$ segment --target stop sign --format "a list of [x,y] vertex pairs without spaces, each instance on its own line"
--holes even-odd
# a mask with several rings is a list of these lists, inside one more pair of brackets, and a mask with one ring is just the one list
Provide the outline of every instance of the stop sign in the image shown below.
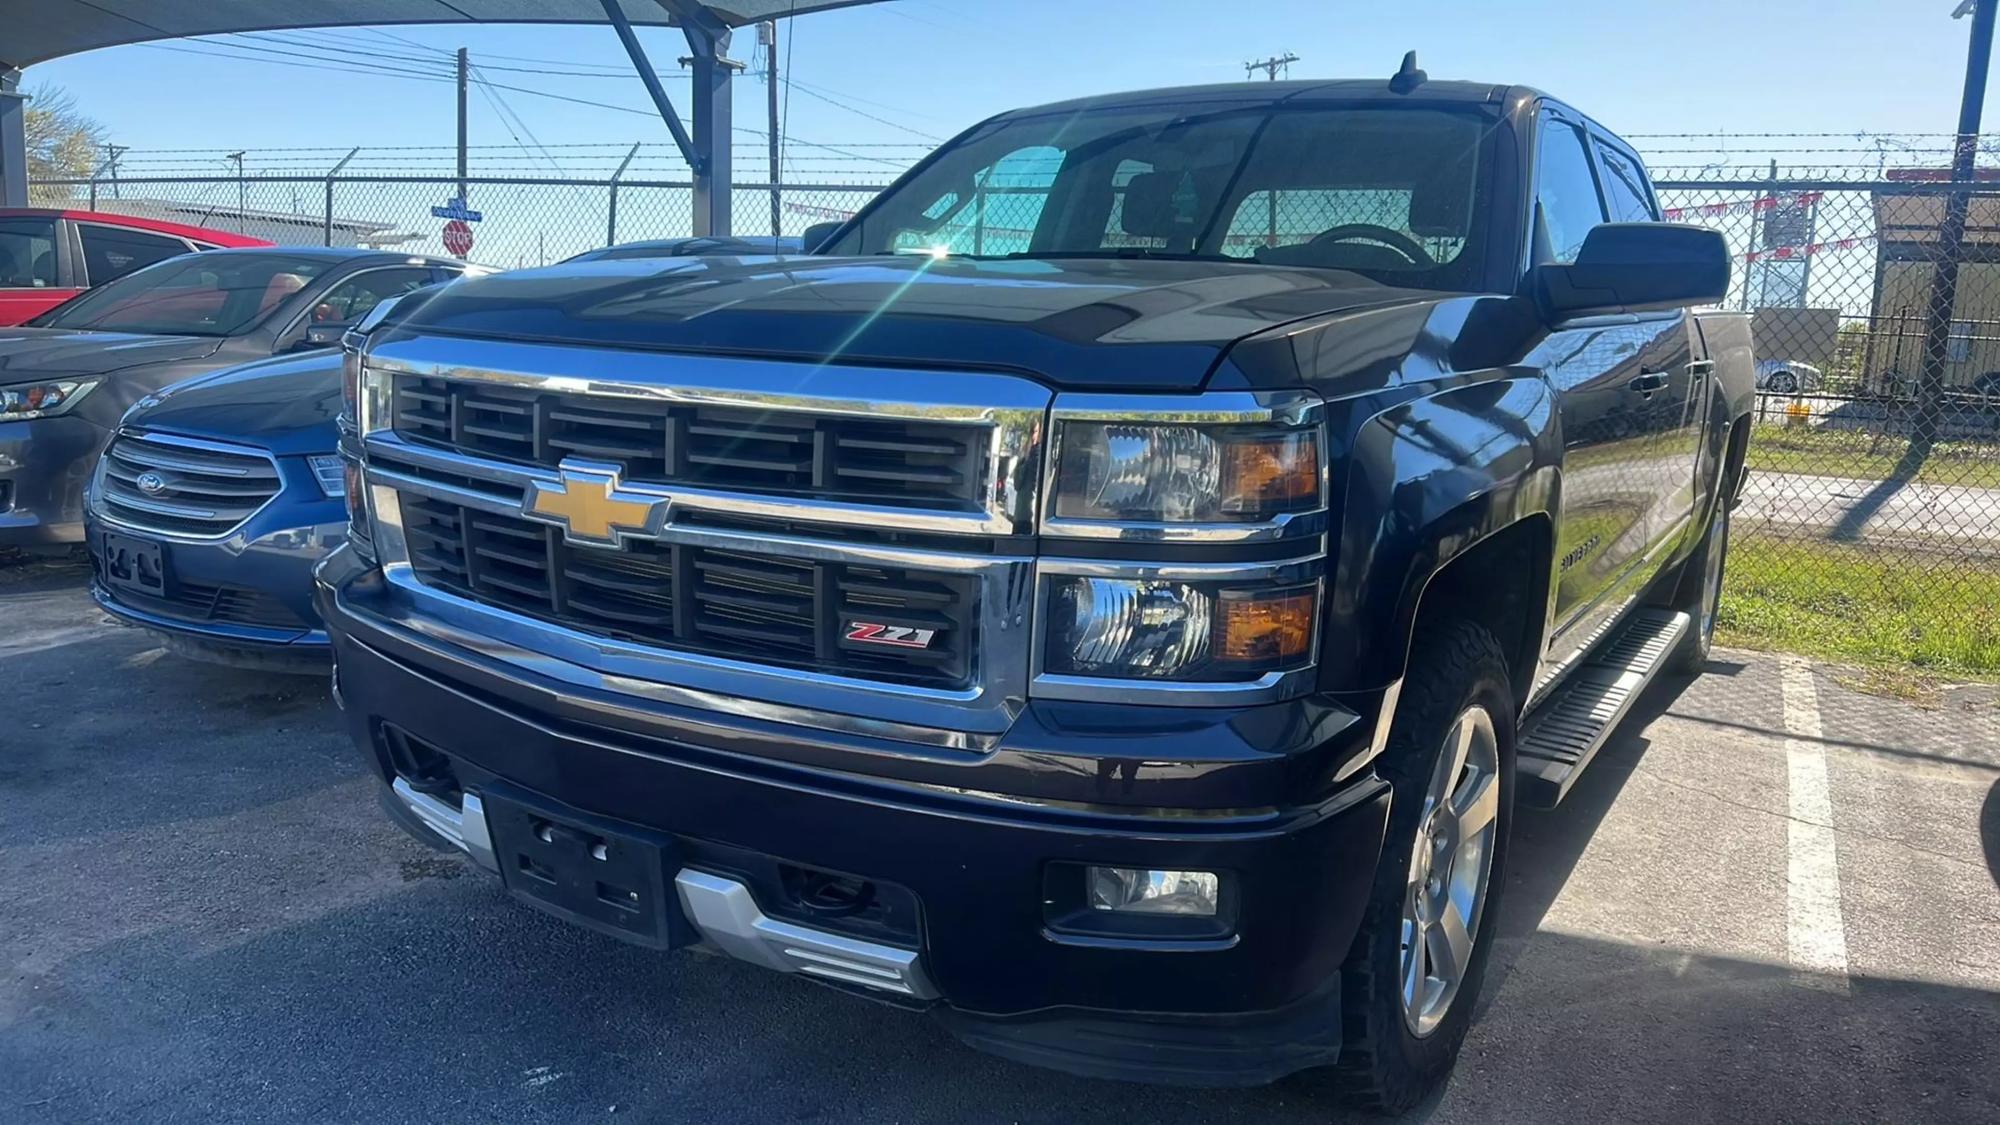
[[442,232],[442,240],[446,249],[454,256],[463,257],[470,251],[473,245],[473,233],[469,225],[461,220],[451,220],[444,225]]

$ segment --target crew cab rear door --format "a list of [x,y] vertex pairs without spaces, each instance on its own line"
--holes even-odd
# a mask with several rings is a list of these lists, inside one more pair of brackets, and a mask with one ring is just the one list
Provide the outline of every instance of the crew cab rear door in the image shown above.
[[[1677,534],[1693,482],[1694,448],[1680,449],[1688,419],[1688,366],[1693,359],[1692,322],[1685,312],[1589,316],[1556,326],[1527,361],[1540,368],[1558,394],[1565,448],[1561,503],[1557,528],[1554,631],[1549,658],[1559,665],[1630,604]],[[1583,121],[1551,108],[1537,122],[1534,261],[1572,261],[1591,228],[1610,219],[1599,166]]]
[[[1647,371],[1659,388],[1642,397],[1637,407],[1648,413],[1647,427],[1660,443],[1656,455],[1660,470],[1659,494],[1652,505],[1647,540],[1655,548],[1675,542],[1693,517],[1703,418],[1702,407],[1709,367],[1694,319],[1684,309],[1653,315],[1663,327],[1672,325]],[[1610,222],[1661,222],[1660,210],[1641,161],[1627,146],[1605,132],[1592,127],[1589,135]]]

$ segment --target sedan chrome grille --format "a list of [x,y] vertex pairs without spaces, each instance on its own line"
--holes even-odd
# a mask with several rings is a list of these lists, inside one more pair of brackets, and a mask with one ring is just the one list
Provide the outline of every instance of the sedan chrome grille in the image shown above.
[[121,432],[107,450],[101,463],[95,500],[101,512],[122,525],[168,534],[218,538],[233,531],[269,502],[283,487],[277,465],[268,454],[254,449],[155,434]]

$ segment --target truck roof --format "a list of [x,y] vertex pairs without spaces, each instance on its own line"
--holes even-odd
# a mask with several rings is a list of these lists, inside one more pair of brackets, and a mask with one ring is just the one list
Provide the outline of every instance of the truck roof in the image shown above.
[[1247,105],[1276,104],[1296,99],[1372,100],[1438,103],[1502,104],[1514,95],[1535,92],[1516,85],[1449,80],[1424,81],[1406,94],[1391,91],[1388,78],[1374,79],[1317,79],[1245,82],[1173,87],[1088,96],[1009,111],[995,116],[999,119],[1087,108],[1211,102]]

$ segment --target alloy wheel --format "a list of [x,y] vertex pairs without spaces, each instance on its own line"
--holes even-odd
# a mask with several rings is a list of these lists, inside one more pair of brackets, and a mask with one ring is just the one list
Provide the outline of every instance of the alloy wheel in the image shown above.
[[1400,969],[1402,1009],[1408,1027],[1418,1038],[1430,1034],[1447,1015],[1468,972],[1489,889],[1500,799],[1499,746],[1492,717],[1482,705],[1467,707],[1450,727],[1424,797],[1410,863],[1402,923]]

